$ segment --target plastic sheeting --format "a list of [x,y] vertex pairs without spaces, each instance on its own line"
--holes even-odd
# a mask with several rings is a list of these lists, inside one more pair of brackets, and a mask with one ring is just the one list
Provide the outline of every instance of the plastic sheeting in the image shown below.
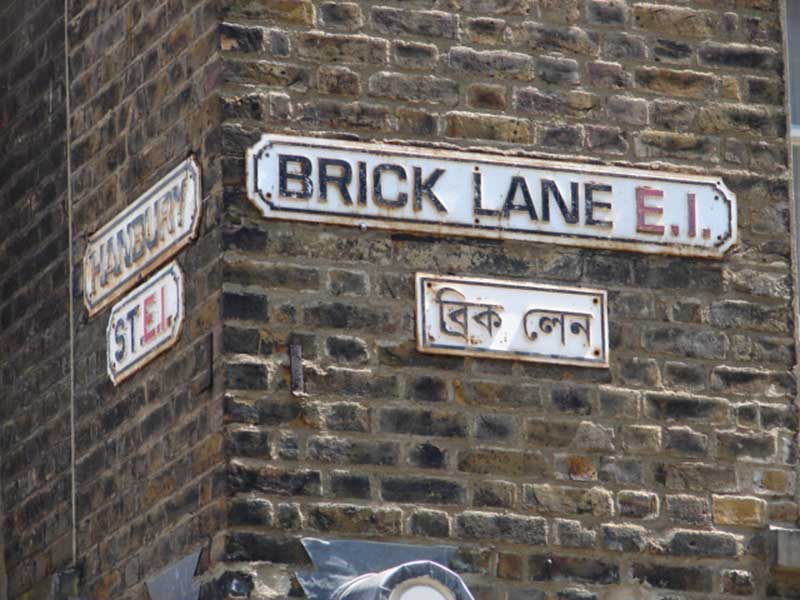
[[309,600],[332,600],[335,592],[355,578],[367,574],[376,574],[404,564],[419,561],[429,561],[443,565],[448,565],[456,551],[456,547],[440,545],[429,546],[375,542],[356,540],[332,540],[328,541],[314,538],[303,538],[302,543],[315,566],[315,570],[310,572],[297,572],[297,578]]
[[200,556],[201,549],[174,563],[155,576],[145,581],[151,600],[197,600],[199,593],[199,588],[194,581],[194,576]]

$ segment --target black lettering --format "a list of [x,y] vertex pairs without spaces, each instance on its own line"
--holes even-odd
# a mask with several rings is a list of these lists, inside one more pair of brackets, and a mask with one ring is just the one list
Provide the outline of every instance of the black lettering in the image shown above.
[[396,175],[400,183],[407,180],[407,176],[405,170],[402,166],[391,164],[380,164],[375,167],[373,171],[373,191],[374,201],[376,205],[392,208],[400,208],[406,205],[408,198],[408,194],[404,192],[398,192],[397,198],[393,199],[387,199],[383,197],[381,182],[381,175],[385,172],[390,172]]
[[579,184],[576,182],[571,182],[571,209],[568,210],[562,195],[555,182],[551,180],[541,179],[542,208],[542,221],[550,222],[549,200],[551,192],[565,221],[571,224],[578,223],[579,219]]
[[119,362],[125,357],[126,351],[125,338],[124,334],[125,322],[121,317],[115,324],[114,329],[114,338],[118,348],[114,354],[115,359]]
[[358,164],[358,197],[357,201],[359,205],[367,206],[367,176],[366,163],[359,161]]
[[[352,200],[348,188],[352,178],[352,169],[349,163],[343,160],[336,159],[318,158],[319,180],[319,195],[320,201],[327,201],[328,197],[328,183],[333,183],[338,189],[343,203],[347,205],[352,205]],[[341,175],[332,175],[328,173],[328,167],[338,167],[341,171]]]
[[128,260],[135,262],[142,258],[145,252],[145,228],[143,215],[139,214],[127,225],[128,240],[131,245],[131,250],[130,257],[126,256],[126,266],[129,266]]
[[132,309],[128,312],[126,316],[129,322],[130,326],[130,339],[131,341],[130,350],[132,354],[136,351],[135,332],[135,318],[139,312],[139,307],[138,305]]
[[[525,178],[521,176],[513,176],[503,207],[503,216],[508,217],[511,210],[526,211],[529,213],[531,220],[538,220],[538,219]],[[517,189],[521,190],[525,205],[515,205],[514,201],[517,194]]]
[[599,192],[610,193],[612,189],[611,185],[604,184],[584,183],[585,207],[585,221],[586,225],[591,225],[606,228],[610,228],[614,225],[612,221],[601,219],[595,219],[594,214],[595,208],[603,210],[609,210],[612,206],[610,202],[603,202],[595,200],[593,196],[593,192]]
[[[312,164],[308,158],[302,156],[292,155],[279,155],[279,193],[283,197],[302,199],[308,199],[312,197],[313,191],[313,183],[311,179]],[[291,173],[287,171],[287,163],[295,163],[300,165],[300,173]],[[302,186],[302,190],[293,190],[288,187],[289,180],[300,182]]]
[[441,176],[445,173],[444,169],[436,168],[423,182],[421,168],[414,166],[414,211],[422,210],[422,198],[424,193],[427,196],[438,212],[448,213],[447,209],[436,195],[432,188]]
[[493,209],[486,209],[482,207],[482,174],[479,172],[473,172],[473,210],[475,215],[490,216],[500,216],[500,211]]

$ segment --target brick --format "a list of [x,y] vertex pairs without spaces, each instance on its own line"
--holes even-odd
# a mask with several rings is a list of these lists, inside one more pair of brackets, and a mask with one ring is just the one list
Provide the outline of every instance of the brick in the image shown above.
[[292,564],[296,563],[303,564],[307,561],[307,556],[299,540],[249,532],[232,532],[225,536],[225,559],[235,561],[267,561],[279,564]]
[[272,526],[273,507],[272,503],[267,500],[259,498],[236,498],[231,503],[228,510],[228,518],[231,525],[260,526]]
[[688,427],[671,427],[665,429],[664,436],[664,449],[669,452],[684,456],[703,457],[707,454],[708,446],[708,436],[704,434],[697,432]]
[[581,481],[588,481],[597,480],[597,469],[594,461],[590,456],[571,454],[569,455],[555,454],[555,475],[557,479]]
[[388,535],[400,535],[402,527],[402,511],[394,508],[381,508],[367,507],[345,504],[338,504],[325,503],[310,506],[306,511],[307,523],[310,528],[323,532],[335,531],[345,533]]
[[353,128],[384,130],[389,128],[389,111],[385,106],[356,101],[357,102],[341,102],[330,100],[318,100],[297,106],[300,120],[304,123],[332,127],[345,124]]
[[697,526],[704,526],[710,524],[711,520],[711,514],[707,500],[700,497],[685,495],[667,495],[665,499],[665,513],[669,519],[676,523]]
[[269,374],[267,370],[266,365],[258,363],[229,363],[225,364],[225,384],[228,389],[251,390],[262,390],[267,388],[269,383]]
[[427,111],[421,110],[402,108],[397,109],[398,128],[402,132],[419,135],[430,135],[438,132],[438,116]]
[[464,502],[465,496],[465,489],[459,484],[452,481],[437,479],[414,477],[386,477],[381,479],[381,496],[385,501],[419,503],[446,504],[460,504]]
[[559,514],[588,514],[598,517],[611,516],[614,512],[613,499],[609,491],[599,487],[589,488],[575,488],[542,484],[526,485],[523,489],[523,499],[526,506],[534,507],[543,512]]
[[314,6],[310,0],[261,0],[258,2],[246,4],[246,8],[242,9],[242,13],[245,17],[255,19],[273,18],[284,22],[297,24],[312,25],[314,22]]
[[350,363],[363,363],[367,361],[369,356],[368,350],[365,342],[358,338],[347,336],[334,336],[326,338],[326,351],[329,356],[338,361]]
[[251,467],[233,460],[229,465],[227,476],[229,484],[234,491],[251,491],[256,490],[271,494],[294,496],[318,496],[321,492],[321,479],[319,471],[307,470],[295,470],[264,466],[260,467]]
[[449,137],[474,139],[493,140],[504,142],[521,143],[529,143],[533,135],[530,123],[526,120],[508,117],[461,112],[446,113],[444,127],[444,134]]
[[684,7],[659,5],[657,4],[641,3],[633,6],[633,20],[636,26],[646,31],[668,36],[693,37],[705,38],[713,36],[717,32],[718,24],[716,18],[716,14],[709,11],[699,11]]
[[[688,64],[691,62],[693,49],[691,45],[686,43],[667,39],[658,39],[653,49],[653,55],[655,60],[659,62],[664,62]],[[724,90],[727,82],[723,79],[722,85]]]
[[582,450],[591,451],[613,451],[615,446],[615,432],[613,428],[604,426],[587,421],[581,421],[579,425],[575,436],[573,442],[574,447]]
[[364,24],[362,12],[358,4],[353,2],[340,2],[325,2],[320,5],[319,14],[319,20],[321,25],[331,29],[339,29],[349,31],[357,30]]
[[369,499],[371,496],[371,485],[368,476],[358,474],[354,474],[344,471],[342,472],[333,472],[331,475],[331,491],[333,495],[338,498],[348,498]]
[[504,476],[544,477],[548,471],[547,462],[542,454],[537,452],[522,452],[494,449],[471,449],[458,452],[458,470],[470,473],[481,474],[488,474]]
[[477,417],[475,427],[475,435],[478,440],[510,440],[514,436],[516,429],[516,419],[510,415],[497,415],[485,414]]
[[464,437],[466,433],[466,421],[463,415],[447,413],[443,411],[419,410],[396,408],[398,409],[381,409],[379,416],[379,425],[382,432],[391,433],[403,433],[417,435],[453,437]]
[[488,77],[507,77],[524,80],[532,78],[533,70],[533,60],[528,54],[498,50],[477,51],[466,47],[457,46],[451,48],[448,52],[448,63],[451,68],[469,73],[478,74]]
[[752,573],[744,570],[739,570],[729,569],[722,571],[721,576],[720,575],[722,590],[720,590],[724,593],[740,596],[751,596],[755,591],[755,581]]
[[633,490],[622,490],[617,495],[617,502],[620,516],[623,517],[641,519],[650,519],[658,517],[659,513],[659,499],[658,495],[647,492],[641,492]]
[[428,442],[425,442],[414,446],[410,449],[408,455],[409,463],[419,468],[436,469],[444,469],[447,465],[447,458],[448,454],[446,450]]
[[395,376],[379,376],[365,369],[356,369],[341,367],[330,367],[323,370],[307,369],[305,373],[306,393],[313,393],[340,394],[354,397],[396,397],[398,381]]
[[328,34],[318,32],[302,33],[297,37],[295,45],[298,58],[321,63],[356,63],[379,64],[387,62],[389,45],[386,40],[362,35]]
[[623,447],[626,451],[634,453],[640,452],[655,453],[660,450],[662,441],[662,432],[660,427],[643,425],[639,426],[633,425],[624,427],[623,432]]
[[467,103],[471,108],[497,110],[505,110],[507,107],[507,99],[505,87],[498,85],[476,83],[470,85],[467,89]]
[[652,418],[673,421],[693,420],[705,422],[725,423],[729,418],[729,406],[727,401],[721,398],[714,398],[674,394],[647,393],[644,398],[645,413]]
[[467,38],[472,44],[494,45],[502,43],[507,31],[506,22],[502,19],[480,17],[467,19],[465,28]]
[[633,76],[619,63],[599,61],[594,61],[587,64],[587,81],[591,86],[595,87],[618,90],[623,90],[633,87]]
[[648,121],[648,104],[644,99],[621,96],[612,96],[607,99],[606,111],[612,122],[620,122],[635,125],[645,125]]
[[620,0],[589,0],[586,6],[587,18],[590,23],[598,25],[623,25],[627,17],[628,9],[624,1]]
[[713,495],[713,515],[714,523],[718,525],[725,525],[756,528],[763,526],[766,521],[766,502],[762,499],[750,497]]
[[761,396],[769,398],[784,398],[793,396],[795,388],[794,381],[789,373],[782,373],[750,368],[743,368],[720,366],[713,369],[711,373],[710,384],[712,390],[734,395],[745,395],[751,398],[755,396]]
[[596,542],[597,534],[593,529],[583,527],[580,521],[561,519],[554,519],[553,524],[555,534],[556,544],[561,546],[575,548],[593,548]]
[[684,530],[679,530],[672,533],[666,541],[666,550],[669,555],[688,557],[733,557],[739,555],[739,550],[736,537],[732,534],[717,532],[707,532]]
[[524,561],[522,556],[510,553],[498,553],[497,572],[497,577],[501,579],[516,580],[522,580],[524,571]]
[[721,359],[726,357],[730,344],[726,335],[715,331],[687,329],[675,326],[661,326],[644,331],[642,338],[642,343],[646,350],[673,354],[688,358]]
[[580,84],[580,72],[578,63],[573,59],[564,58],[555,56],[540,56],[537,62],[536,69],[537,76],[543,81],[549,84],[571,86],[576,86]]
[[648,546],[648,539],[647,532],[643,527],[632,525],[621,525],[607,524],[602,526],[601,531],[601,543],[604,548],[611,551],[639,553],[644,553]]
[[228,292],[224,292],[222,299],[222,314],[225,319],[260,321],[268,321],[268,302],[265,296],[259,294]]
[[321,66],[317,73],[318,86],[320,93],[332,95],[349,95],[356,96],[361,93],[361,84],[359,75],[353,71],[346,67],[335,67]]
[[[600,560],[562,556],[540,556],[534,555],[529,558],[528,566],[529,570],[529,578],[533,581],[563,581],[589,583],[601,585],[615,584],[619,582],[619,568],[616,564]],[[565,596],[573,598],[583,598],[589,596]]]
[[458,16],[439,11],[407,10],[379,6],[371,9],[370,14],[371,23],[379,32],[391,34],[407,34],[454,39],[458,36]]
[[265,28],[229,23],[222,23],[219,28],[220,44],[220,48],[224,51],[255,52],[261,52],[266,50],[267,46],[267,32]]
[[769,433],[748,433],[732,431],[718,432],[718,455],[721,460],[737,460],[741,458],[748,458],[758,460],[769,460],[773,458],[776,452],[776,439],[774,435]]
[[560,422],[547,419],[531,419],[527,424],[528,441],[532,444],[548,447],[565,447],[571,445],[577,433],[578,424],[571,422]]
[[500,514],[478,511],[467,511],[456,516],[456,528],[459,535],[467,539],[490,540],[508,540],[515,543],[535,545],[542,545],[546,543],[547,533],[547,521],[540,517],[530,517],[508,514]]
[[593,411],[593,404],[589,389],[569,386],[559,386],[552,390],[551,397],[552,407],[558,412],[577,415],[590,415]]
[[738,486],[735,472],[731,469],[721,469],[715,466],[695,463],[656,465],[655,476],[656,483],[665,486],[669,489],[696,492],[713,490],[718,491],[736,491]]
[[455,81],[435,76],[416,76],[398,73],[380,72],[372,75],[369,80],[369,90],[371,95],[409,101],[442,104],[452,106],[458,103],[459,97],[458,85]]
[[411,516],[409,520],[409,530],[412,534],[420,536],[438,538],[445,538],[450,536],[450,520],[448,514],[440,511],[422,510],[417,510]]
[[628,150],[629,146],[625,132],[621,129],[616,127],[594,126],[589,125],[584,128],[586,135],[586,145],[588,149],[603,152],[618,154],[625,154]]
[[635,70],[636,85],[646,91],[677,97],[706,98],[713,96],[716,83],[716,79],[712,74],[687,70],[677,70],[649,67],[640,67]]
[[409,383],[409,397],[417,401],[426,402],[447,402],[449,398],[449,389],[448,382],[442,378],[422,375],[416,378]]
[[698,567],[671,566],[633,563],[633,578],[646,583],[656,588],[694,592],[712,592],[712,569]]
[[489,507],[510,509],[514,506],[516,495],[516,485],[506,482],[490,481],[476,484],[473,491],[473,505],[476,507]]
[[351,440],[343,438],[330,436],[318,436],[308,439],[308,456],[313,460],[327,463],[344,464],[394,465],[398,463],[399,449],[396,443],[389,442],[377,442],[362,440]]
[[624,59],[644,59],[647,55],[647,45],[644,38],[626,33],[610,33],[605,36],[603,46],[603,54],[608,58],[617,60]]
[[516,41],[537,52],[546,52],[553,51],[590,56],[598,54],[598,37],[596,33],[587,31],[575,26],[563,27],[529,21],[522,23],[521,30]]
[[408,68],[426,69],[435,67],[439,60],[439,54],[438,49],[435,45],[415,42],[397,40],[392,43],[394,62],[400,66]]
[[781,64],[779,54],[775,49],[771,48],[739,44],[723,44],[712,42],[705,42],[698,51],[698,57],[701,63],[715,66],[754,69],[772,71],[776,70]]

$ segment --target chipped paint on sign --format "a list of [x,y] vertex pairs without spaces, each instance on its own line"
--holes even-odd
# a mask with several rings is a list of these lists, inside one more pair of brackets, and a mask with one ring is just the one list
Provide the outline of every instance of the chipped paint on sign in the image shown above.
[[173,262],[131,293],[112,308],[107,328],[107,367],[110,378],[117,385],[175,344],[180,333],[184,315],[184,300],[183,275],[177,262]]
[[126,291],[141,282],[145,276],[166,262],[197,236],[200,218],[201,200],[201,180],[199,167],[193,158],[189,158],[176,167],[111,221],[90,237],[85,254],[83,267],[84,299],[90,314],[95,314]]
[[598,367],[608,367],[608,326],[606,292],[602,290],[555,286],[522,281],[450,276],[418,273],[416,277],[417,319],[417,349],[421,352],[497,358]]
[[536,241],[574,246],[703,257],[722,257],[737,241],[736,198],[719,178],[667,172],[550,161],[491,154],[276,135],[266,135],[246,153],[248,196],[265,217],[433,234]]

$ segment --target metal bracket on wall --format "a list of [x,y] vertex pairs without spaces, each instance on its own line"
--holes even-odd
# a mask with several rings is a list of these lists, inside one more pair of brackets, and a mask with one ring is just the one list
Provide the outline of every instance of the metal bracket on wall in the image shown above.
[[291,382],[291,393],[296,396],[304,396],[304,390],[303,368],[302,359],[302,345],[294,343],[290,345],[290,360]]

